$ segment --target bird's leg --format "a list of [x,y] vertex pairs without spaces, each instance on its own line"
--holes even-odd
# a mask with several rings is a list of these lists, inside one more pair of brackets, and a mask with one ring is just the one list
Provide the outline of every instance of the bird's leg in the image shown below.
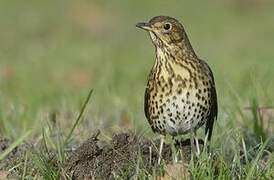
[[196,130],[194,132],[194,137],[196,145],[197,155],[198,157],[200,154],[200,150],[199,143],[199,139],[198,141]]
[[191,157],[193,157],[193,153],[195,152],[194,140],[194,136],[192,132],[191,134],[190,140],[191,148]]
[[149,150],[149,165],[151,165],[152,159],[152,149],[150,145]]
[[210,140],[208,138],[208,133],[206,133],[204,144],[204,148],[208,154],[210,156],[211,156],[210,149]]
[[175,136],[172,136],[172,147],[171,145],[172,149],[172,153],[174,160],[173,158],[175,164],[176,163],[178,162],[177,152],[176,145],[176,141]]
[[162,134],[160,137],[160,145],[159,152],[158,165],[160,165],[161,161],[162,152],[164,140],[164,136]]

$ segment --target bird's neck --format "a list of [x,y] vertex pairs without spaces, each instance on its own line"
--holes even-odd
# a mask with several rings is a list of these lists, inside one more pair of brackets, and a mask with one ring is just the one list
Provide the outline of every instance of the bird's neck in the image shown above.
[[162,79],[166,82],[172,77],[177,77],[177,75],[184,78],[185,79],[190,79],[191,77],[191,71],[195,69],[197,63],[193,61],[199,61],[199,59],[197,58],[191,58],[189,57],[193,55],[188,54],[184,55],[183,52],[179,52],[181,53],[180,55],[178,51],[176,54],[175,52],[168,49],[162,48],[156,48],[156,59],[153,67],[151,71],[152,75],[151,77],[155,79],[164,78]]
[[195,53],[190,43],[178,42],[179,43],[168,45],[166,45],[159,47],[156,46],[156,61],[163,63],[166,61],[172,62],[173,61],[181,61],[179,62],[188,61],[194,61],[198,59],[197,55]]
[[175,53],[173,54],[175,54],[179,57],[183,59],[186,58],[191,58],[189,59],[196,58],[197,58],[197,56],[193,48],[192,47],[192,46],[187,37],[186,38],[178,42],[174,43],[173,47],[171,47],[170,51]]

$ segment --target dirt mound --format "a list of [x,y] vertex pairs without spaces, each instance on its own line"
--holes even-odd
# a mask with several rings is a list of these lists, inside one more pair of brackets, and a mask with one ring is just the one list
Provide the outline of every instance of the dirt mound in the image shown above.
[[[98,131],[87,140],[80,145],[77,149],[66,153],[69,157],[64,164],[55,167],[65,170],[64,175],[67,175],[73,179],[112,179],[117,178],[124,179],[128,179],[136,176],[141,177],[147,177],[152,175],[166,177],[163,165],[159,166],[158,163],[158,151],[160,140],[153,141],[141,136],[136,135],[132,133],[122,133],[113,135],[113,136],[110,142],[106,142],[100,139],[100,132]],[[30,174],[37,174],[39,168],[34,168],[33,157],[37,157],[37,152],[38,148],[42,153],[43,147],[38,145],[34,146],[33,144],[25,142],[13,149],[4,159],[0,161],[0,172],[7,177],[12,177],[19,178],[24,172],[24,166],[18,166],[18,164],[24,163]],[[187,140],[176,144],[176,148],[180,148],[184,154],[182,154],[183,162],[187,162],[190,158],[190,142]],[[172,149],[170,145],[164,144],[163,148],[162,157],[163,161],[167,164],[172,165],[172,153]],[[11,144],[9,140],[0,137],[0,153],[7,149]],[[40,156],[46,160],[50,160],[57,163],[59,161],[46,156],[50,155],[44,154]],[[176,166],[176,170],[179,172],[184,172],[184,165]],[[26,162],[26,155],[29,152],[28,158]],[[171,169],[175,169],[175,167],[171,166]],[[12,169],[12,171],[6,171]]]
[[[68,174],[74,179],[111,178],[131,178],[137,173],[142,173],[145,175],[149,174],[162,173],[161,170],[157,163],[158,159],[158,154],[159,140],[155,141],[148,140],[147,138],[137,136],[131,133],[123,133],[114,135],[110,143],[106,143],[98,139],[99,131],[73,152],[67,162],[65,168]],[[162,157],[166,163],[172,163],[172,153],[171,146],[164,144],[163,148]],[[181,145],[182,152],[186,152],[183,156],[184,160],[189,160],[190,149],[189,140],[183,142],[177,143],[177,147]]]

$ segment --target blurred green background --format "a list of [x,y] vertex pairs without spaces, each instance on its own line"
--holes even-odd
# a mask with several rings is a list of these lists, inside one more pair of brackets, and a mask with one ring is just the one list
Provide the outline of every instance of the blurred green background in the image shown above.
[[141,133],[152,134],[143,112],[143,96],[146,83],[146,78],[154,61],[154,48],[147,34],[135,28],[135,24],[140,21],[147,21],[152,17],[158,15],[168,15],[179,19],[184,25],[194,48],[199,56],[207,61],[214,73],[216,81],[219,101],[219,120],[215,130],[221,132],[224,127],[235,128],[245,122],[235,113],[249,106],[250,100],[256,98],[261,106],[272,106],[274,79],[274,1],[260,0],[210,0],[198,1],[176,0],[164,1],[154,0],[150,1],[100,0],[75,0],[29,0],[25,1],[17,0],[0,0],[0,134],[14,138],[32,128],[35,134],[39,134],[50,118],[52,114],[57,113],[57,121],[64,132],[72,126],[82,104],[91,88],[93,88],[92,102],[87,109],[84,120],[75,132],[77,137],[89,136],[93,129],[102,129],[106,134],[129,129]]

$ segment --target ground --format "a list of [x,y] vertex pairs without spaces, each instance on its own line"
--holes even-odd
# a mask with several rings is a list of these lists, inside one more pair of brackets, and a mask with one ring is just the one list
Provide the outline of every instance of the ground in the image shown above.
[[[89,139],[85,141],[74,150],[67,152],[69,158],[65,162],[61,168],[63,168],[67,176],[76,179],[110,178],[112,179],[117,178],[125,178],[127,179],[136,176],[136,170],[138,169],[144,177],[154,173],[159,177],[163,177],[166,173],[158,162],[159,152],[158,154],[159,141],[154,142],[144,137],[139,137],[131,133],[122,133],[114,135],[111,141],[108,143],[99,139],[100,135],[100,131],[98,130]],[[30,169],[33,165],[31,159],[26,161],[25,156],[27,151],[35,153],[35,147],[28,144],[24,144],[15,148],[0,164],[0,169],[8,169],[15,166],[19,163],[26,163],[25,168]],[[185,165],[190,162],[190,145],[189,141],[179,141],[176,142],[176,147],[181,150],[183,156],[179,156],[178,161],[183,162],[183,160]],[[163,144],[162,161],[168,164],[173,164],[171,144]],[[23,170],[21,169],[24,167],[17,167],[5,175],[10,178],[15,177],[19,177]],[[7,139],[1,138],[0,145],[1,149],[0,153],[7,149],[10,144]],[[51,158],[52,163],[57,163],[57,161],[53,155]],[[189,176],[189,173],[185,170],[186,175]]]

